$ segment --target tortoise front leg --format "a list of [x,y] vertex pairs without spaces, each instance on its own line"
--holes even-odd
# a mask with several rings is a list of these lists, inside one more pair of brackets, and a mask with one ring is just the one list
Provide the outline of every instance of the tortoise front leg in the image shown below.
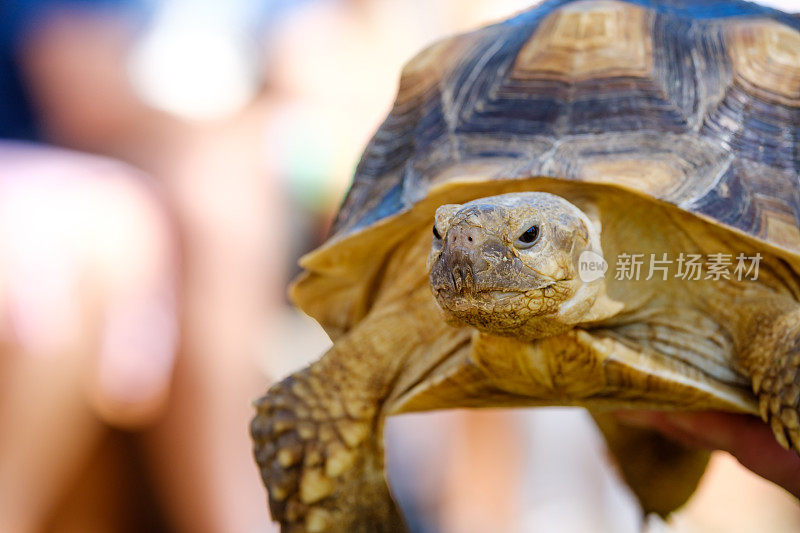
[[267,395],[256,402],[257,414],[251,425],[255,454],[262,478],[268,489],[272,517],[282,525],[282,532],[319,531],[391,532],[404,530],[403,521],[392,499],[384,475],[382,435],[382,420],[377,416],[378,404],[363,391],[356,390],[333,349],[323,360],[287,378],[270,389]]
[[425,371],[437,358],[432,352],[439,350],[446,339],[465,335],[446,325],[440,317],[426,284],[420,283],[417,288],[407,288],[403,298],[390,302],[378,302],[375,309],[332,347],[319,361],[272,387],[265,396],[256,402],[257,413],[251,425],[255,456],[268,491],[272,517],[281,523],[283,531],[382,532],[405,531],[403,520],[392,498],[385,478],[382,435],[386,399],[411,376]]

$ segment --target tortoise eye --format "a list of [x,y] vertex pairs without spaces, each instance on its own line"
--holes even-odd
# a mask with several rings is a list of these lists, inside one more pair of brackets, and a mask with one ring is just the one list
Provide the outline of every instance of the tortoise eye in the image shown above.
[[524,245],[531,245],[537,241],[539,234],[539,228],[537,225],[533,225],[518,237],[518,242]]
[[433,226],[433,234],[436,240],[441,240],[441,235],[438,230],[435,224]]

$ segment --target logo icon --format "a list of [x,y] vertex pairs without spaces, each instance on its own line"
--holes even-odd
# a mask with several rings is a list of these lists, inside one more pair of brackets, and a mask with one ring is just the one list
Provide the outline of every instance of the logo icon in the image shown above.
[[577,269],[579,277],[583,282],[588,283],[603,278],[608,268],[608,264],[601,255],[590,250],[586,250],[581,253],[578,260],[578,267]]

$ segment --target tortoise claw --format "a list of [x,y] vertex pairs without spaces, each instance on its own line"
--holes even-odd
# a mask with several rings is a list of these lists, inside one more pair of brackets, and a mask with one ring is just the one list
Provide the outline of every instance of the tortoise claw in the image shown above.
[[759,409],[762,419],[770,425],[779,443],[786,449],[793,449],[800,454],[800,340],[797,340],[789,352],[781,356],[773,365],[769,366],[759,380],[754,380],[754,390],[759,396]]

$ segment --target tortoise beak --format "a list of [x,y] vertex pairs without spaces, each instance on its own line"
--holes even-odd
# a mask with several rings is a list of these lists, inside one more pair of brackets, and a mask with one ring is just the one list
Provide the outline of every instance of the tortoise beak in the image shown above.
[[483,261],[475,250],[469,250],[463,247],[457,247],[446,256],[444,263],[444,269],[450,272],[451,289],[459,293],[473,292],[476,288],[475,283],[475,275],[473,267],[478,261]]
[[482,290],[480,275],[489,269],[490,265],[485,258],[491,254],[495,255],[505,247],[499,238],[486,232],[481,228],[465,223],[450,227],[445,237],[441,254],[431,269],[431,285],[435,293],[443,291],[462,295]]

